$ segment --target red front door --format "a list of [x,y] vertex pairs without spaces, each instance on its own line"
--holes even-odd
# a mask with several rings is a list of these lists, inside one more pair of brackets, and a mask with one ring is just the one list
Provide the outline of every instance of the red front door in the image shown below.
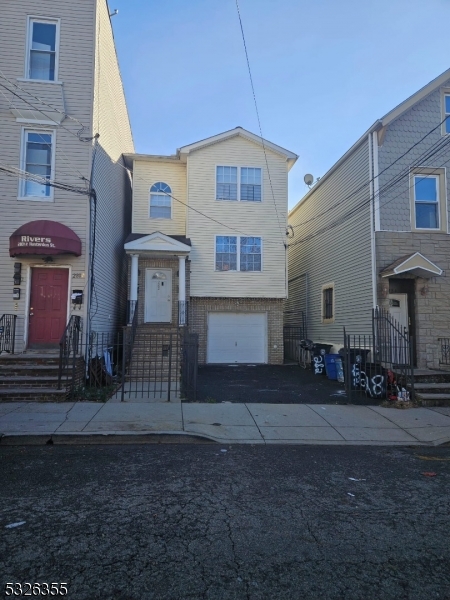
[[68,276],[68,269],[48,268],[32,268],[29,320],[29,332],[28,347],[32,348],[57,347],[59,343],[67,322]]

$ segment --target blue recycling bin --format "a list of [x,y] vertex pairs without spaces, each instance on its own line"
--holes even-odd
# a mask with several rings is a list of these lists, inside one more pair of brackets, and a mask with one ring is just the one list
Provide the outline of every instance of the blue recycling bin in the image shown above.
[[324,354],[325,363],[325,367],[326,373],[328,378],[332,380],[337,380],[338,378],[336,360],[342,360],[340,354]]

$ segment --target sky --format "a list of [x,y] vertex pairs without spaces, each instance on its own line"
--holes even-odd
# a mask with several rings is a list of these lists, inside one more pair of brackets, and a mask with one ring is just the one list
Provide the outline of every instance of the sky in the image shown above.
[[[308,0],[238,0],[264,138],[297,154],[300,158],[289,173],[289,207],[293,207],[309,190],[302,179],[307,172],[320,178],[375,121],[450,67],[448,25],[450,13],[450,0]],[[177,148],[239,126],[260,135],[235,0],[109,0],[110,10],[120,10],[112,19],[115,39],[137,153],[174,154]]]

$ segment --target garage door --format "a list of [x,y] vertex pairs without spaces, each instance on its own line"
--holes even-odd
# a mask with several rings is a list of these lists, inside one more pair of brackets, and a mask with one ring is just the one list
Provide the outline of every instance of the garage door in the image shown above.
[[217,313],[209,313],[208,322],[207,363],[266,363],[267,335],[267,313]]

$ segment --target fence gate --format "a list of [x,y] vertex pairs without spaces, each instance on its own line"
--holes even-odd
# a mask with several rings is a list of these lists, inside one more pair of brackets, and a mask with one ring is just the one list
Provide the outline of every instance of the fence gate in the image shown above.
[[301,324],[295,325],[288,324],[284,325],[283,330],[284,360],[292,360],[298,362],[299,360],[298,350],[300,341],[307,338],[307,333],[306,318],[303,312],[300,315]]
[[199,342],[199,338],[198,334],[190,333],[186,332],[183,339],[182,346],[181,371],[181,392],[182,398],[185,398],[190,401],[195,401],[197,392],[198,355]]
[[379,400],[388,398],[392,400],[414,398],[413,339],[385,309],[377,308],[372,310],[372,335],[358,335],[348,334],[344,327],[344,346],[343,351],[345,382],[346,391],[350,401],[357,400],[358,395],[362,395]]

